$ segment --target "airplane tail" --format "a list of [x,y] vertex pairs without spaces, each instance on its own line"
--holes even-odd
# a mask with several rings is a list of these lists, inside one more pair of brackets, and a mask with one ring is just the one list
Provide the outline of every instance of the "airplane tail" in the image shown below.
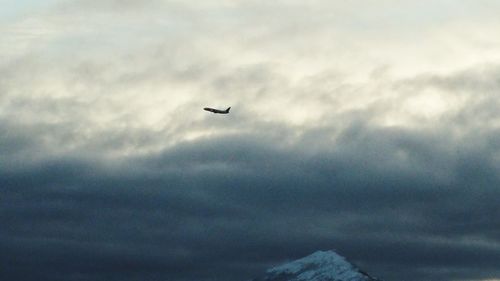
[[232,107],[228,107],[225,112],[229,113],[229,112],[231,108]]

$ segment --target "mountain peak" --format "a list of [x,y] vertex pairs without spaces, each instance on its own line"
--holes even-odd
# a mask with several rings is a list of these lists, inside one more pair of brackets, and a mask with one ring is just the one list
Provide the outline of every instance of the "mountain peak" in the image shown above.
[[266,276],[262,279],[257,279],[264,281],[381,281],[368,275],[349,262],[343,257],[332,251],[318,251],[308,256],[267,270]]

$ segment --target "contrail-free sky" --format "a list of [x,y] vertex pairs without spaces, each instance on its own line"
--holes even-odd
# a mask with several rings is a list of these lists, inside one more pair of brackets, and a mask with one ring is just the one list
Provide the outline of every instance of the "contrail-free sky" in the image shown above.
[[[500,36],[499,0],[424,0],[282,1],[54,0],[50,1],[0,1],[0,266],[0,280],[88,280],[245,281],[260,275],[268,267],[321,250],[333,249],[374,275],[388,281],[500,280]],[[229,115],[213,115],[201,110],[205,107],[232,108]]]

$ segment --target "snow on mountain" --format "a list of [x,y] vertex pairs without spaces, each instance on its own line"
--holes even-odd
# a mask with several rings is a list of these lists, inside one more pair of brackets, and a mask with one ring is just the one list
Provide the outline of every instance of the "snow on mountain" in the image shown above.
[[318,251],[306,257],[269,269],[264,278],[255,280],[256,281],[382,281],[372,277],[359,269],[344,258],[333,251]]

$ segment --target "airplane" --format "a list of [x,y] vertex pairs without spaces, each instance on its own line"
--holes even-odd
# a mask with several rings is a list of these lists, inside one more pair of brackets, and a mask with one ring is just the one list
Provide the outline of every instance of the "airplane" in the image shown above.
[[207,107],[204,107],[206,108],[202,108],[206,111],[213,112],[211,113],[218,114],[228,114],[230,109],[232,108],[230,107],[229,107],[225,110],[216,109]]

